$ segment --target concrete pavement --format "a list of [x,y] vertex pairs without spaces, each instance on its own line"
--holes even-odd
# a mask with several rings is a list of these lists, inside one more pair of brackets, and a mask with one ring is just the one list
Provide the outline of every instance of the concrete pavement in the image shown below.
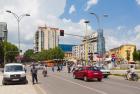
[[[111,74],[118,74],[122,75],[126,74],[126,71],[128,70],[111,70]],[[140,70],[136,70],[136,72],[139,76],[140,78]]]
[[28,74],[27,76],[28,84],[24,85],[23,84],[17,85],[7,85],[3,86],[2,83],[2,79],[3,77],[1,72],[0,74],[0,94],[46,94],[46,92],[41,88],[40,88],[39,84],[32,85],[31,80],[31,76]]
[[77,79],[73,79],[72,74],[68,74],[66,71],[60,72],[54,72],[48,71],[48,77],[44,78],[44,77],[40,75],[39,78],[43,83],[39,85],[45,90],[47,90],[47,94],[139,94],[140,90],[140,84],[139,82],[131,81],[124,80],[123,78],[114,76],[110,76],[109,79],[103,79],[103,81],[102,82],[94,81],[85,82],[85,81]]

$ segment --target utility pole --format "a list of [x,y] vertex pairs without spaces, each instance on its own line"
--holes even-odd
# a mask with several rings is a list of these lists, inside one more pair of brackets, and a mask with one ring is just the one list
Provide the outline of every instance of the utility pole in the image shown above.
[[85,65],[89,64],[88,63],[88,29],[87,31],[89,21],[85,21],[84,23],[86,24],[85,37]]

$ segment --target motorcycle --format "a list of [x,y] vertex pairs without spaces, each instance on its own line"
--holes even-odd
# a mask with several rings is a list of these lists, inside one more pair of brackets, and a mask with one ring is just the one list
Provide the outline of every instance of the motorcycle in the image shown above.
[[139,74],[133,73],[131,75],[131,80],[134,81],[138,81],[139,78],[138,75]]
[[[134,73],[130,74],[129,75],[130,71],[127,71],[126,75],[125,73],[125,78],[126,80],[137,81],[139,80],[138,74]],[[130,75],[130,77],[127,76]]]

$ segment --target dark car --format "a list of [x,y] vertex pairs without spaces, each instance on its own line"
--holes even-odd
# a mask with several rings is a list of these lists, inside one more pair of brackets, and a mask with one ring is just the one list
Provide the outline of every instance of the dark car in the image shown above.
[[96,79],[99,81],[102,81],[103,75],[102,73],[97,67],[93,66],[83,66],[85,67],[80,67],[76,70],[73,72],[73,76],[76,80],[76,78],[83,79],[86,81]]

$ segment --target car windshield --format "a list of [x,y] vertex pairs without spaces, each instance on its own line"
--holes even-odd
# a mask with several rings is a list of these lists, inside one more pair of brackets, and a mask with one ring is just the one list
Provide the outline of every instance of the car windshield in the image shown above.
[[104,67],[98,67],[98,69],[102,70],[106,70],[106,68]]
[[5,69],[6,72],[14,72],[23,71],[23,67],[20,65],[13,65],[9,66],[6,66]]
[[89,67],[88,70],[98,71],[100,70],[96,67]]

